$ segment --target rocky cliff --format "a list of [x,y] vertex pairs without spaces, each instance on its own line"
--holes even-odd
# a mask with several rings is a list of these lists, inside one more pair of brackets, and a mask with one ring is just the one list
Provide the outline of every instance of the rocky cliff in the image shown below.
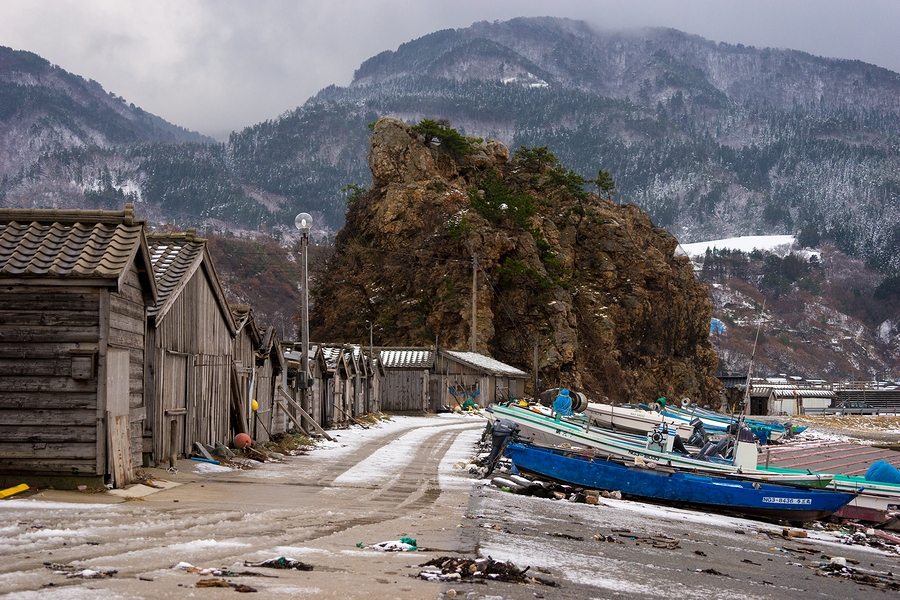
[[367,321],[373,322],[375,345],[433,345],[456,349],[472,348],[472,259],[477,256],[476,313],[476,349],[530,372],[536,346],[543,386],[564,385],[586,391],[594,400],[647,401],[662,396],[717,402],[718,383],[713,375],[717,360],[708,338],[712,309],[707,288],[696,280],[688,259],[675,256],[677,241],[636,207],[617,203],[583,191],[582,179],[564,167],[545,149],[522,149],[511,157],[507,147],[497,142],[474,140],[468,149],[458,150],[445,139],[422,136],[399,120],[383,118],[375,123],[368,160],[374,182],[373,187],[350,204],[345,226],[336,237],[336,252],[315,286],[310,328],[312,340],[367,340]]

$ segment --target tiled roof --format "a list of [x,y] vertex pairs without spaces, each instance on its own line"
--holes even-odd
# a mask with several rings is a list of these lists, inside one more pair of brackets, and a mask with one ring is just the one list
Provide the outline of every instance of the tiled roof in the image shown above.
[[158,300],[155,306],[151,307],[147,312],[152,316],[158,314],[171,298],[176,295],[199,266],[203,256],[204,243],[187,239],[183,237],[163,237],[151,236],[148,240],[154,276],[157,282],[158,294]]
[[232,332],[236,331],[234,316],[221,288],[216,272],[206,248],[206,240],[195,237],[193,229],[186,233],[170,234],[148,234],[148,243],[150,250],[150,257],[158,291],[158,299],[155,305],[148,309],[148,316],[158,320],[162,319],[190,279],[201,267],[205,267],[212,290],[218,301],[220,311]]
[[342,348],[339,346],[322,346],[321,349],[322,355],[327,368],[330,370],[337,368]]
[[385,368],[411,368],[430,369],[434,363],[434,352],[430,349],[414,349],[380,349],[379,354],[380,359]]
[[240,332],[245,329],[253,342],[257,345],[261,343],[263,335],[256,322],[255,316],[251,308],[245,305],[237,305],[231,304],[230,308],[232,316],[235,322],[236,331]]
[[475,368],[480,369],[493,375],[501,375],[517,377],[529,377],[528,373],[516,368],[496,360],[488,356],[473,352],[468,352],[441,350],[442,354],[449,356],[460,362],[465,363]]
[[0,210],[0,278],[66,278],[115,279],[119,277],[135,257],[142,242],[143,222],[134,220],[130,204],[125,211],[24,210],[12,209]]

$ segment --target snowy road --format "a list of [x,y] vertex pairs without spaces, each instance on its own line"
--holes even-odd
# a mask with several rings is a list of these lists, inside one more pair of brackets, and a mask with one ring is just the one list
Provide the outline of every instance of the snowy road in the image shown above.
[[[315,566],[312,572],[268,570],[273,577],[232,577],[270,596],[435,598],[441,586],[410,578],[410,566],[426,561],[421,553],[384,553],[356,547],[407,537],[447,554],[474,550],[460,547],[457,526],[469,500],[471,476],[452,468],[453,463],[468,458],[485,425],[483,419],[448,415],[422,418],[400,417],[371,428],[332,432],[338,442],[280,463],[268,463],[248,472],[192,461],[179,461],[180,472],[174,476],[153,469],[154,475],[183,484],[132,502],[107,494],[48,491],[29,498],[0,501],[0,590],[17,598],[117,598],[184,597],[191,593],[204,597],[234,597],[231,589],[188,589],[202,576],[171,568],[181,561],[203,568],[221,568],[285,555]],[[44,567],[45,561],[100,571],[117,570],[112,579],[69,579]],[[237,570],[268,571],[243,567]]]
[[[179,461],[179,474],[154,473],[178,482],[179,486],[128,502],[111,494],[44,491],[28,498],[0,501],[0,593],[15,598],[233,598],[233,588],[196,589],[195,585],[207,576],[171,568],[182,561],[200,567],[262,572],[269,577],[226,575],[227,580],[255,587],[262,597],[449,599],[451,589],[458,598],[582,600],[586,598],[685,599],[733,598],[747,599],[884,598],[878,582],[896,582],[899,554],[862,545],[844,545],[847,536],[822,529],[803,530],[807,538],[781,538],[779,525],[623,500],[604,499],[599,506],[510,495],[453,466],[471,457],[485,421],[473,416],[444,415],[425,417],[397,417],[372,428],[332,432],[338,439],[307,454],[245,472],[193,461]],[[446,554],[485,557],[531,567],[530,572],[560,584],[556,587],[502,583],[432,583],[415,578],[415,566]],[[245,567],[244,562],[256,562],[285,555],[314,566],[314,571],[287,571]],[[70,579],[43,566],[47,562],[118,573],[110,579]],[[868,585],[820,572],[832,557],[846,557],[847,564],[876,583]],[[387,553],[362,547],[405,537],[417,539],[421,552]]]

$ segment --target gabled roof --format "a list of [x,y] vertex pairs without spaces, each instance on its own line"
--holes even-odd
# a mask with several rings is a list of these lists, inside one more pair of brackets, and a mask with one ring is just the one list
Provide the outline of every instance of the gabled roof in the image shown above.
[[195,237],[194,229],[184,233],[154,234],[148,235],[148,242],[153,270],[159,292],[156,304],[147,310],[151,321],[158,322],[163,319],[194,274],[202,269],[216,298],[221,313],[232,335],[237,331],[231,309],[226,299],[206,244],[205,239]]
[[[15,279],[21,281],[55,281],[76,279],[98,285],[114,285],[119,289],[132,262],[138,260],[138,273],[147,274],[151,270],[143,220],[134,219],[133,204],[127,204],[123,211],[96,211],[41,209],[0,209],[0,279]],[[156,298],[156,287],[152,277],[146,276],[144,282],[152,298]]]
[[320,351],[326,366],[329,371],[335,370],[338,366],[339,362],[342,358],[342,347],[335,345],[320,345]]
[[235,329],[238,334],[246,328],[247,332],[254,344],[259,346],[263,335],[258,326],[251,308],[245,305],[231,305],[230,307],[233,318],[235,322]]
[[265,330],[259,344],[256,354],[258,361],[268,359],[272,361],[274,370],[279,373],[283,370],[285,361],[284,356],[280,350],[280,345],[278,339],[277,332],[274,326],[268,326]]
[[433,367],[434,363],[434,351],[429,348],[381,348],[376,350],[381,361],[385,369],[398,368],[429,369]]
[[517,377],[529,377],[529,374],[521,370],[496,360],[488,356],[473,352],[452,351],[440,349],[441,355],[446,355],[459,362],[489,374],[494,375]]

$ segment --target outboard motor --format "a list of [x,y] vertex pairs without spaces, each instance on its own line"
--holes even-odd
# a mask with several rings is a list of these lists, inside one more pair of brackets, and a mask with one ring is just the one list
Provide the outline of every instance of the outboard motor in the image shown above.
[[699,418],[695,417],[689,422],[693,428],[693,431],[687,442],[689,446],[703,447],[708,443],[708,435],[704,429],[702,421]]
[[758,462],[758,448],[756,442],[757,438],[749,427],[742,423],[738,427],[735,423],[735,428],[737,429],[736,440],[733,452],[733,459],[735,466],[742,470],[753,470],[757,468]]

